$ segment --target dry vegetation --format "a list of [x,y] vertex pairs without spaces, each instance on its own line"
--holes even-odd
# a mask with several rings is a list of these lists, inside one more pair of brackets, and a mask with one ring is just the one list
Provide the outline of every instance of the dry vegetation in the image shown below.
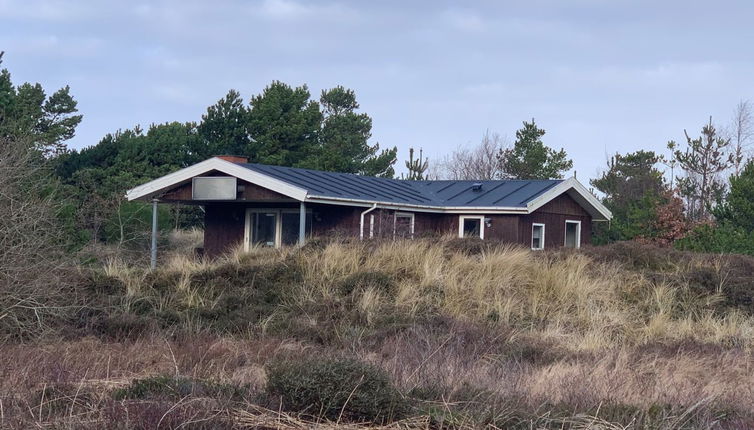
[[[535,253],[520,248],[479,242],[446,239],[403,242],[311,242],[303,249],[274,250],[262,249],[233,253],[218,261],[206,262],[177,251],[166,254],[157,272],[113,256],[79,271],[77,297],[87,297],[85,306],[75,307],[58,329],[64,341],[47,337],[6,343],[0,350],[0,427],[51,426],[57,428],[363,428],[366,420],[381,428],[458,428],[689,429],[754,427],[754,277],[754,258],[679,253],[630,243],[568,252]],[[195,240],[195,234],[173,238],[184,249]]]

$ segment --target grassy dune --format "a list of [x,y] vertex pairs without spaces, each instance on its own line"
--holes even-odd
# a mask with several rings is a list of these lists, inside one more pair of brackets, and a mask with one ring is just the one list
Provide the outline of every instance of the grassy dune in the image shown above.
[[311,241],[304,249],[236,251],[217,261],[202,261],[186,254],[191,237],[176,237],[177,245],[153,273],[140,264],[125,261],[119,252],[77,271],[76,303],[37,339],[7,341],[0,350],[0,362],[6,363],[0,385],[0,427],[52,426],[59,428],[275,428],[350,427],[365,422],[386,428],[626,428],[689,429],[754,427],[754,258],[683,253],[631,243],[569,251],[533,252],[518,247],[452,239],[429,239],[401,242],[367,242]]

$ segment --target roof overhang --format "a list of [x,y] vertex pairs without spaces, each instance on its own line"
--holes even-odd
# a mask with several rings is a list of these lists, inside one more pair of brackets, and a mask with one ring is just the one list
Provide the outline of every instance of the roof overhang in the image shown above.
[[469,214],[530,214],[562,194],[567,194],[586,210],[596,221],[603,221],[612,219],[612,213],[574,177],[565,180],[528,202],[525,206],[507,207],[484,206],[478,207],[425,205],[345,198],[327,196],[309,195],[307,190],[270,176],[228,161],[215,157],[164,176],[129,190],[125,195],[129,201],[138,200],[147,201],[158,198],[166,192],[178,186],[191,182],[192,178],[214,171],[225,173],[245,181],[271,190],[298,201],[324,204],[368,207],[377,204],[380,208],[423,212]]
[[150,200],[159,196],[173,188],[190,182],[195,177],[214,171],[221,172],[268,189],[299,201],[305,201],[307,194],[307,190],[301,188],[222,159],[215,157],[204,161],[156,179],[127,191],[126,195],[127,201],[140,200]]
[[567,194],[572,198],[591,215],[594,221],[609,221],[612,217],[612,213],[588,190],[575,178],[572,177],[567,179],[528,202],[527,207],[529,213],[533,212],[562,194]]

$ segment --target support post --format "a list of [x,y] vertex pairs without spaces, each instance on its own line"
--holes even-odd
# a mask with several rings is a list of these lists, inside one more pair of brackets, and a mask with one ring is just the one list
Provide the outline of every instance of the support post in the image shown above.
[[298,245],[302,247],[305,243],[306,225],[306,207],[303,201],[300,204],[300,209],[299,230],[299,234]]
[[157,263],[157,247],[158,225],[158,200],[153,198],[152,203],[152,227],[151,248],[151,252],[150,265],[151,269],[155,270]]

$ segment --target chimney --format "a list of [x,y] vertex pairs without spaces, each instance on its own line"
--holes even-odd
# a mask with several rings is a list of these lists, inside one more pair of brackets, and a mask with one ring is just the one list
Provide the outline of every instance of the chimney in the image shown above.
[[235,163],[248,163],[248,158],[243,156],[227,155],[218,155],[214,157],[217,158],[227,161]]

